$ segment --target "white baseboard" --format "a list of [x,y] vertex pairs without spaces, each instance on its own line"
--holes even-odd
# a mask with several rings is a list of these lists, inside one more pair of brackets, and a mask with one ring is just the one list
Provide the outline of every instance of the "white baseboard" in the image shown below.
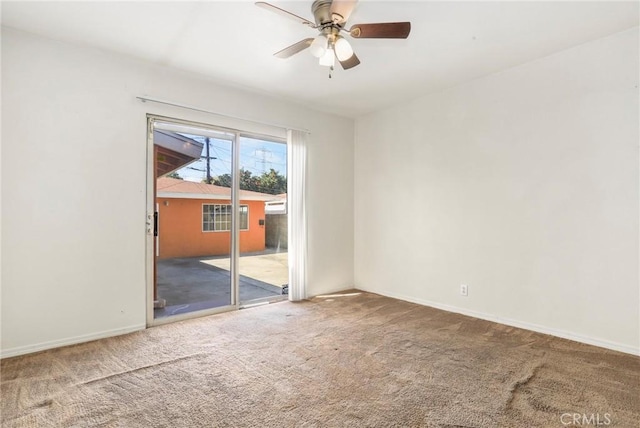
[[[360,290],[439,309],[523,329],[554,336],[625,353],[640,356],[640,349],[618,343],[576,334],[531,323],[515,320],[449,305],[413,297],[395,293],[382,292],[375,290],[368,290],[360,288]],[[146,325],[142,324],[119,329],[111,330],[79,336],[8,349],[0,351],[0,358],[7,358],[64,346],[76,344],[129,333],[145,329]],[[331,292],[343,291],[343,289]]]
[[119,329],[110,330],[84,335],[67,338],[51,341],[43,342],[36,344],[0,350],[0,359],[32,353],[49,349],[65,346],[121,335],[145,329],[147,325],[143,324]]
[[635,347],[610,341],[581,335],[568,332],[531,323],[520,321],[489,314],[431,301],[395,293],[383,292],[372,290],[360,289],[366,291],[377,294],[430,307],[473,317],[506,325],[562,338],[600,347],[625,353],[640,356],[640,349]]

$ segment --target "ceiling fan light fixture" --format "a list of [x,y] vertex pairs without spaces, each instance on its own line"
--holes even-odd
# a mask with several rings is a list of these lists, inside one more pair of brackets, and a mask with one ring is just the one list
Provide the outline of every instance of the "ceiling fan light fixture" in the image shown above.
[[323,34],[319,34],[314,40],[311,44],[309,48],[312,55],[318,58],[322,58],[325,54],[327,50],[328,44],[328,38]]
[[332,47],[329,47],[325,52],[323,56],[319,58],[319,64],[323,66],[334,67],[335,63],[335,55],[334,51]]
[[335,54],[339,61],[345,61],[352,57],[354,53],[353,49],[348,41],[344,38],[340,37],[335,43]]

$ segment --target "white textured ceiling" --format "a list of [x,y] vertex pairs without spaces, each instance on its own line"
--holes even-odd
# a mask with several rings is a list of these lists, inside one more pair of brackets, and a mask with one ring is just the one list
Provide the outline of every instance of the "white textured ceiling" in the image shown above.
[[[361,0],[348,23],[411,21],[413,30],[407,40],[351,39],[362,64],[345,72],[337,65],[332,79],[328,79],[328,69],[319,65],[307,50],[285,60],[275,58],[272,54],[293,43],[316,34],[314,30],[258,7],[248,1],[177,2],[2,2],[2,25],[73,43],[92,46],[200,74],[217,81],[269,93],[319,109],[353,117],[442,88],[449,87],[494,72],[524,63],[585,42],[638,26],[639,2],[481,2],[373,1]],[[273,4],[311,20],[310,1],[273,1]]]

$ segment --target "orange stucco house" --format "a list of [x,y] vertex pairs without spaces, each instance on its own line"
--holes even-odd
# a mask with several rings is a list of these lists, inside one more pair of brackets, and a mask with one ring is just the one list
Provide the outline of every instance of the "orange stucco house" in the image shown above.
[[[157,178],[156,199],[158,210],[158,257],[162,259],[182,257],[192,257],[230,254],[231,232],[231,189],[224,187],[164,177]],[[275,196],[256,192],[240,190],[240,253],[265,250],[265,202],[274,200]]]

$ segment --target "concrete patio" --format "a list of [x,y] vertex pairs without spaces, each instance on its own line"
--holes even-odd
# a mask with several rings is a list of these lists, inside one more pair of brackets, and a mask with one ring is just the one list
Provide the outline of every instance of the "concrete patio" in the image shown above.
[[[224,257],[211,257],[178,258],[158,260],[157,271],[158,297],[166,300],[166,307],[154,310],[154,317],[158,318],[229,305],[231,305],[230,258]],[[240,302],[245,303],[259,299],[283,297],[283,288],[288,282],[287,253],[278,253],[268,250],[260,253],[250,253],[241,255],[239,264],[240,276]]]

